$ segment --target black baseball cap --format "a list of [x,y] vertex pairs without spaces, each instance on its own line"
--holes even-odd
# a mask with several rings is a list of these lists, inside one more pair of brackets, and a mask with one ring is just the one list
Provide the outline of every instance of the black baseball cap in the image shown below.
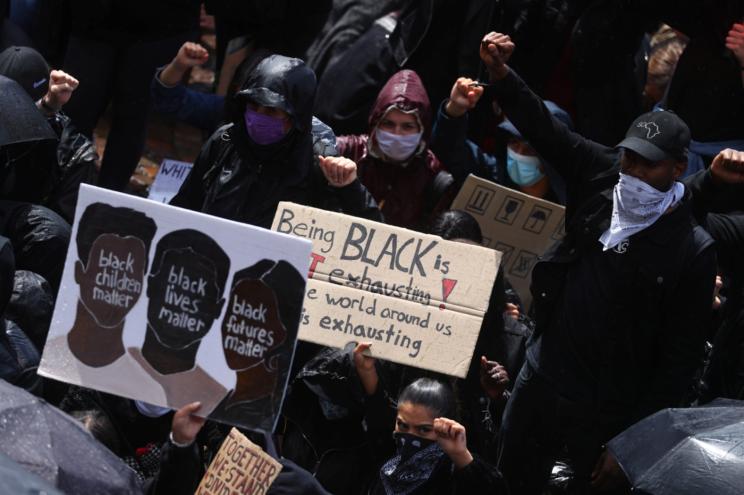
[[51,69],[42,55],[31,47],[23,47],[11,46],[0,53],[0,74],[16,81],[31,97],[35,102],[47,93],[49,83],[49,77]]
[[632,150],[651,162],[669,159],[681,161],[687,161],[687,152],[691,137],[690,131],[686,123],[672,111],[654,111],[642,115],[633,122],[627,132],[624,140],[617,145],[617,147]]

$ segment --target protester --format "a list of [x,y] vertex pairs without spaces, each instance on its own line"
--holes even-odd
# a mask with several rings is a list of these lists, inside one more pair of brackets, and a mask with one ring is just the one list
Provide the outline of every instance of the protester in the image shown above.
[[[559,203],[565,203],[565,186],[559,174],[539,156],[508,119],[500,123],[498,127],[506,141],[504,153],[497,156],[488,154],[467,138],[468,127],[467,112],[474,109],[483,94],[483,86],[469,78],[459,78],[453,86],[450,98],[441,104],[432,132],[431,147],[442,160],[459,183],[463,182],[470,173],[539,198]],[[572,129],[572,122],[567,113],[551,102],[545,102],[546,106],[555,117]]]
[[[453,419],[455,412],[455,396],[447,386],[435,380],[420,378],[404,388],[397,400],[397,418],[379,382],[374,359],[365,354],[372,344],[364,343],[357,346],[354,351],[354,364],[367,397],[365,405],[365,418],[371,443],[379,460],[387,460],[380,468],[378,478],[369,492],[373,494],[424,493],[430,494],[437,493],[473,494],[480,493],[507,493],[497,471],[468,450],[465,428]],[[389,441],[384,433],[394,423],[393,443]]]
[[427,146],[431,127],[431,106],[423,84],[415,72],[406,69],[393,75],[381,90],[369,118],[369,135],[339,136],[338,145],[340,154],[358,162],[360,180],[372,194],[379,205],[387,223],[397,226],[420,230],[425,229],[435,215],[445,210],[454,197],[452,177]]
[[70,100],[79,83],[74,77],[60,70],[51,70],[45,59],[34,49],[26,47],[11,47],[0,53],[0,74],[18,82],[34,101],[58,137],[56,144],[56,170],[50,162],[50,190],[47,194],[42,188],[41,194],[34,197],[27,197],[28,201],[42,201],[69,222],[73,219],[79,185],[83,183],[94,183],[98,180],[96,166],[98,159],[94,144],[76,129],[71,120],[61,110]]
[[70,227],[58,214],[36,203],[43,201],[52,189],[53,179],[57,165],[55,150],[56,135],[26,92],[14,81],[0,75],[0,159],[2,164],[0,174],[0,233],[9,238],[13,246],[17,268],[32,271],[44,277],[52,286],[55,294],[59,286],[64,266],[64,253],[70,238]]
[[356,177],[356,164],[339,157],[318,157],[321,173],[316,170],[312,152],[311,113],[315,87],[315,74],[300,60],[273,55],[262,60],[230,103],[230,123],[218,129],[206,143],[189,176],[170,204],[264,227],[270,227],[278,202],[285,201],[341,209],[346,213],[365,217],[380,218],[376,205]]
[[151,96],[154,112],[173,115],[178,119],[193,126],[211,133],[216,129],[223,120],[224,96],[196,91],[185,86],[183,80],[187,72],[194,67],[200,66],[207,62],[210,53],[198,43],[185,42],[179,49],[176,55],[171,62],[156,71],[151,84]]
[[573,133],[551,115],[542,102],[506,64],[514,46],[508,36],[492,32],[482,39],[481,56],[488,68],[495,95],[509,118],[536,150],[565,177],[568,193],[565,239],[534,268],[532,288],[537,325],[535,343],[527,349],[527,361],[519,375],[504,416],[499,464],[512,489],[521,493],[538,493],[544,488],[553,462],[563,446],[567,446],[577,489],[606,489],[624,483],[609,454],[600,457],[602,444],[634,422],[662,408],[681,405],[701,357],[704,331],[710,316],[716,270],[712,238],[693,223],[691,195],[677,179],[684,172],[690,133],[684,122],[671,112],[646,113],[635,120],[616,150],[593,142]]

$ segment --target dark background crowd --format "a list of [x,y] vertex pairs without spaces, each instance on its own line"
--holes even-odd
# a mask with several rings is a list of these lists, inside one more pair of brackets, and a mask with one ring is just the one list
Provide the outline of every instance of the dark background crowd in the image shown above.
[[[60,285],[80,183],[143,195],[161,157],[194,161],[193,169],[170,204],[268,229],[279,201],[290,201],[469,243],[484,244],[476,219],[449,206],[470,173],[566,208],[566,235],[534,267],[529,308],[500,269],[466,378],[458,379],[369,357],[367,341],[334,350],[299,341],[279,424],[272,434],[245,433],[284,464],[271,493],[513,493],[627,493],[634,484],[636,458],[617,446],[630,427],[667,408],[703,408],[722,399],[743,413],[744,353],[744,0],[269,0],[0,0],[0,362],[0,377],[80,421],[109,454],[127,464],[132,484],[121,492],[193,493],[229,428],[198,417],[199,403],[173,411],[40,377],[37,371]],[[85,486],[86,474],[66,478],[35,471],[65,493],[99,493]],[[11,443],[1,440],[0,453],[13,458]],[[0,395],[0,413],[12,400]],[[723,479],[714,469],[699,476]],[[96,468],[72,465],[83,474]],[[743,444],[744,430],[731,440]]]

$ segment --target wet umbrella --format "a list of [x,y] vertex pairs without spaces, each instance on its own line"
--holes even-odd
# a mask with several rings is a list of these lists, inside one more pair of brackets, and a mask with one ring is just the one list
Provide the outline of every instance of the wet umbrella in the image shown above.
[[694,494],[737,495],[744,493],[744,401],[718,400],[703,407],[684,409],[665,409],[635,424],[616,437],[608,444],[608,448],[614,455],[637,493],[653,495],[690,495]]
[[5,455],[0,454],[0,495],[63,495],[62,493],[50,485],[45,481],[27,471],[21,466]]
[[53,406],[21,389],[0,379],[0,452],[8,456],[27,470],[37,475],[67,494],[141,494],[142,489],[133,470],[95,439],[75,420]]

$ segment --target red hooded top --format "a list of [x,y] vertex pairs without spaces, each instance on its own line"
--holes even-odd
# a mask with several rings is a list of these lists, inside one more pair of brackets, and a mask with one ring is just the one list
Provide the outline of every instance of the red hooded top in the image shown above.
[[[448,175],[426,143],[429,137],[431,128],[431,105],[422,81],[414,71],[402,70],[393,75],[379,93],[369,119],[370,128],[369,135],[341,136],[336,143],[340,154],[357,162],[359,178],[374,197],[381,209],[387,223],[398,226],[420,230],[424,230],[434,216],[448,208],[454,195],[448,190],[446,195],[433,186],[434,179],[441,172]],[[422,147],[405,165],[385,161],[369,149],[375,144],[371,138],[379,122],[392,106],[409,114],[415,111],[423,128]]]

